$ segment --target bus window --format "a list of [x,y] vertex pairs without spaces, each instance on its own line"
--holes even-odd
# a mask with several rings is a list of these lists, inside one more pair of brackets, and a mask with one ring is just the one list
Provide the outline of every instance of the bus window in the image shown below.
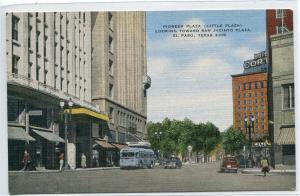
[[122,152],[121,155],[122,158],[130,157],[134,157],[134,153],[132,152]]

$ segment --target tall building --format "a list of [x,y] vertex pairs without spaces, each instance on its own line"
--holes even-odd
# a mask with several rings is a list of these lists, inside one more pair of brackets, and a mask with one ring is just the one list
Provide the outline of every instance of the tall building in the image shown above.
[[[51,12],[47,13],[6,13],[6,49],[8,80],[8,113],[9,169],[20,169],[20,164],[24,149],[29,149],[32,161],[38,166],[53,169],[58,168],[58,154],[64,150],[67,142],[67,158],[70,168],[80,167],[80,159],[82,152],[86,155],[88,167],[114,165],[118,164],[118,151],[124,143],[130,140],[129,135],[135,138],[144,138],[146,118],[146,90],[150,85],[150,78],[146,77],[145,36],[145,17],[143,12],[121,13],[101,12],[97,13],[81,12]],[[65,107],[70,102],[70,108],[61,107],[63,102]],[[64,121],[63,116],[67,116]]]
[[254,59],[249,60],[244,62],[244,73],[240,74],[232,75],[232,85],[233,107],[233,124],[234,128],[244,131],[244,132],[248,138],[249,131],[249,123],[252,118],[254,120],[252,125],[251,123],[251,138],[254,143],[252,147],[254,151],[254,155],[260,156],[266,154],[268,150],[262,148],[259,142],[264,142],[269,139],[268,124],[268,82],[267,63],[267,59],[266,52],[264,51],[254,55]]
[[110,118],[110,131],[107,135],[110,141],[122,143],[130,141],[137,141],[145,138],[146,130],[145,126],[147,118],[146,101],[147,94],[146,91],[151,85],[151,78],[147,75],[146,52],[145,12],[101,12],[97,13],[92,13],[92,66],[92,102],[99,105],[101,110],[107,112]]
[[271,69],[270,74],[270,83],[272,98],[272,104],[270,108],[270,118],[272,123],[273,141],[274,145],[273,149],[274,157],[274,166],[280,164],[295,165],[295,109],[294,76],[294,70],[293,27],[293,10],[286,10],[280,9],[278,10],[267,10],[267,35],[269,59]]

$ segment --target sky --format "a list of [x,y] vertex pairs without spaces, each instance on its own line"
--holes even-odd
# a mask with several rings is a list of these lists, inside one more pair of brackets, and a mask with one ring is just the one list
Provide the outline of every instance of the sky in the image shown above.
[[[147,103],[148,121],[159,122],[166,118],[181,120],[188,118],[197,123],[210,121],[218,127],[221,132],[233,124],[232,83],[231,74],[239,74],[243,72],[243,61],[252,59],[254,54],[265,50],[266,46],[266,41],[265,34],[266,30],[265,23],[265,11],[261,10],[233,11],[220,11],[159,11],[147,12],[147,71],[152,80],[152,84],[147,95]],[[181,32],[178,37],[173,37],[173,33],[157,33],[156,30],[165,29],[163,25],[202,25],[222,24],[222,29],[227,24],[240,24],[242,29],[250,29],[250,31],[242,32],[229,32],[226,36],[218,37],[181,37]]]

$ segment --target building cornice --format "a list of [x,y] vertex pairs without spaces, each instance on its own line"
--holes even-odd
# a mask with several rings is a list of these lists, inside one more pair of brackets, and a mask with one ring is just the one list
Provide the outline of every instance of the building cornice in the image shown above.
[[147,119],[147,116],[143,114],[139,113],[136,111],[117,102],[107,97],[95,97],[91,99],[94,100],[104,100],[114,104],[120,107],[133,113],[143,118]]

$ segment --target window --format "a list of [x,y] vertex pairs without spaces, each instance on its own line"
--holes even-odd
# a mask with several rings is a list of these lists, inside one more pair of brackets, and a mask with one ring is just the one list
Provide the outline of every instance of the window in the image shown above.
[[36,36],[36,51],[38,54],[39,50],[39,39],[40,33],[41,32],[37,31]]
[[12,39],[18,41],[18,30],[19,18],[13,15],[12,18]]
[[113,29],[113,16],[111,12],[108,12],[108,17],[109,25],[110,29]]
[[32,66],[32,62],[30,62],[28,66],[28,78],[31,78],[31,72]]
[[240,101],[238,101],[238,105],[240,105]]
[[283,109],[291,109],[295,107],[294,92],[294,84],[287,84],[282,86],[283,90]]
[[44,56],[46,59],[47,53],[47,42],[48,36],[45,35],[44,38]]
[[246,83],[242,84],[244,85],[244,90],[246,90]]
[[15,55],[13,55],[12,62],[12,73],[17,74],[18,74],[18,64],[20,57],[19,57]]
[[261,92],[261,96],[264,96],[264,92]]
[[29,26],[28,33],[28,47],[31,48],[31,36],[32,26]]
[[36,68],[36,80],[39,80],[39,73],[40,67],[38,65]]
[[110,35],[109,38],[109,52],[113,53],[113,39]]
[[246,104],[246,100],[244,100],[244,104]]
[[258,85],[256,81],[255,83],[255,89],[259,88],[258,87]]
[[114,123],[114,117],[113,119],[114,114],[114,110],[111,106],[109,109],[109,117],[112,123],[113,121]]
[[286,17],[286,10],[282,9],[277,9],[276,12],[276,18],[282,18]]
[[244,93],[244,98],[246,98],[246,93]]
[[289,31],[286,25],[284,24],[282,25],[278,25],[276,26],[276,30],[277,34],[281,34],[289,32]]
[[109,84],[109,97],[113,98],[113,84]]
[[113,75],[113,62],[110,58],[109,60],[109,73],[112,77]]
[[250,93],[249,92],[248,97],[252,97],[252,94]]
[[259,82],[261,83],[261,88],[264,88],[264,82],[263,81]]
[[248,89],[251,90],[251,82],[249,82],[248,85]]

